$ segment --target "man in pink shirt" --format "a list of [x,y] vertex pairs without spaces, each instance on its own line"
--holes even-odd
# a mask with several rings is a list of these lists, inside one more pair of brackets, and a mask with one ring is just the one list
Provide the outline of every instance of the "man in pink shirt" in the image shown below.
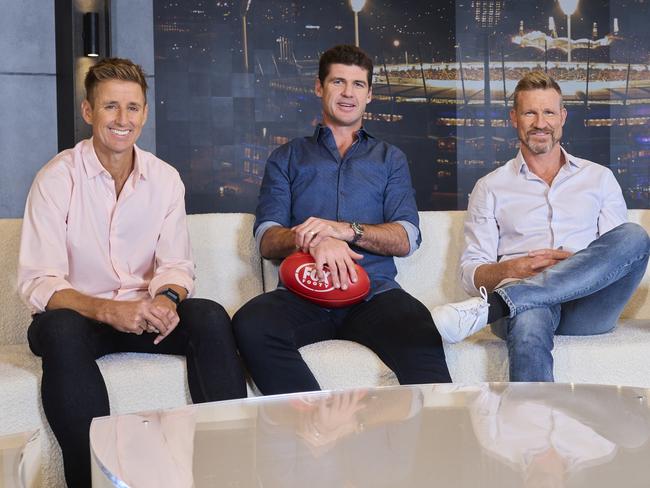
[[93,417],[109,415],[109,398],[96,359],[113,352],[136,352],[186,355],[190,393],[194,402],[214,401],[247,396],[245,382],[233,338],[229,316],[220,305],[209,300],[187,298],[193,293],[194,267],[186,222],[183,184],[176,169],[135,145],[147,118],[146,81],[141,67],[126,59],[110,58],[90,68],[85,80],[86,98],[81,105],[84,120],[92,126],[93,137],[57,155],[38,172],[29,194],[23,223],[18,276],[19,292],[35,314],[27,335],[31,350],[43,359],[42,400],[46,416],[62,448],[66,479],[69,487],[90,487],[89,425]]

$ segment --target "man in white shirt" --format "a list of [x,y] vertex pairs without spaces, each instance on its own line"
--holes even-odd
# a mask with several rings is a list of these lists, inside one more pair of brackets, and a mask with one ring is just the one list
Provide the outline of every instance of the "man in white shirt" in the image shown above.
[[601,334],[612,330],[623,308],[645,273],[650,247],[650,240],[643,227],[626,222],[626,208],[621,190],[611,171],[605,167],[570,155],[559,144],[567,115],[559,85],[543,72],[530,72],[519,81],[514,94],[514,106],[509,115],[520,140],[520,151],[515,158],[478,181],[470,197],[465,227],[465,246],[461,261],[461,279],[464,289],[471,295],[481,295],[462,302],[435,307],[432,314],[441,335],[448,342],[458,342],[491,322],[493,332],[508,342],[511,381],[553,381],[553,361],[551,353],[554,334],[575,335]]

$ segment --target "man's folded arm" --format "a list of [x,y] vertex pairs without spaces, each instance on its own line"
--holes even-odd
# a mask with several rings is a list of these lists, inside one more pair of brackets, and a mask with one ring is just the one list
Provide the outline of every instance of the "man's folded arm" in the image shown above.
[[[409,234],[403,222],[389,222],[381,224],[363,224],[364,230],[363,237],[354,244],[360,248],[379,255],[403,257],[409,255],[412,251],[411,242],[414,242],[409,238]],[[420,232],[416,230],[416,236]],[[404,223],[412,225],[409,222]]]

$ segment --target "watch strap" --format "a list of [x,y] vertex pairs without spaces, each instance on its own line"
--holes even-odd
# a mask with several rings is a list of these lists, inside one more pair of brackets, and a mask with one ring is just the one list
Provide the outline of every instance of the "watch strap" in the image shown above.
[[166,297],[172,301],[178,306],[180,303],[180,295],[175,291],[171,288],[167,288],[167,289],[161,291],[156,294],[156,296],[162,295]]
[[351,244],[355,244],[357,242],[362,238],[364,234],[364,230],[363,225],[357,222],[351,222],[351,224],[350,225],[354,233],[354,236],[351,242]]

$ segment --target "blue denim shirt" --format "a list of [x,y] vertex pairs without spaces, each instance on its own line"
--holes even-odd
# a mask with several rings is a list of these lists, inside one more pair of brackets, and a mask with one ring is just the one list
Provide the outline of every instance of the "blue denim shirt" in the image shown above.
[[[330,128],[319,125],[311,137],[296,138],[273,151],[267,162],[258,202],[254,231],[258,246],[263,234],[268,228],[278,225],[289,228],[299,224],[312,216],[330,220],[374,224],[396,222],[402,224],[409,237],[411,253],[420,245],[419,219],[407,161],[403,152],[394,146],[375,138],[363,129],[358,130],[358,138],[342,159]],[[396,270],[393,257],[379,255],[352,246],[356,251],[364,255],[364,259],[359,262],[369,275],[371,282],[371,292],[368,299],[378,293],[400,287],[395,280]]]

